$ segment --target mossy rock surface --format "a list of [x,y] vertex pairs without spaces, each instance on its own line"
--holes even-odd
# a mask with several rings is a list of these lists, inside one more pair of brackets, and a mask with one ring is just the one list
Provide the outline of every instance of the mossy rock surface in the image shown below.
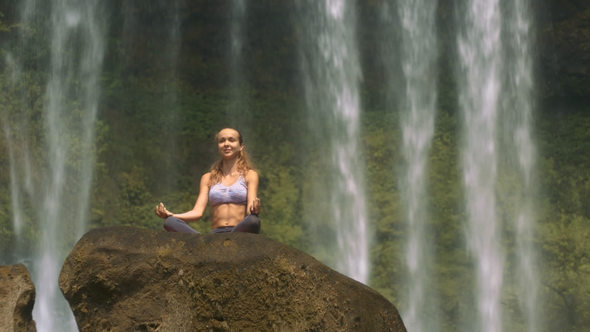
[[0,266],[0,331],[7,332],[15,331],[32,332],[36,331],[36,325],[32,317],[32,312],[35,300],[35,288],[28,270],[23,264],[15,264],[17,265]]
[[260,235],[239,233],[196,235],[163,232],[127,227],[111,227],[90,231],[77,244],[66,260],[60,276],[60,286],[71,306],[81,331],[111,330],[116,331],[313,331],[406,331],[395,307],[376,291],[329,268],[305,253]]

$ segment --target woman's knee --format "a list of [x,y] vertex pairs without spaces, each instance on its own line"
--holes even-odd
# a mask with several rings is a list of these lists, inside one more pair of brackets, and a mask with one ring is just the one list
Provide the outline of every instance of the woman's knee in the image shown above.
[[247,225],[251,226],[256,227],[259,229],[260,229],[260,225],[261,223],[260,218],[256,215],[248,215],[245,219],[244,221]]
[[235,227],[233,231],[236,232],[245,232],[258,234],[260,231],[260,226],[261,222],[259,217],[255,215],[249,215]]
[[177,219],[173,217],[169,217],[165,219],[164,220],[164,229],[168,231],[169,232],[174,232],[174,225],[176,221],[173,219]]
[[163,226],[166,231],[171,232],[177,232],[194,233],[198,233],[197,231],[192,228],[187,224],[183,221],[177,218],[171,216],[167,218],[166,218]]
[[166,218],[163,224],[164,229],[170,232],[174,232],[176,230],[174,230],[176,225],[179,221],[177,218],[170,216]]

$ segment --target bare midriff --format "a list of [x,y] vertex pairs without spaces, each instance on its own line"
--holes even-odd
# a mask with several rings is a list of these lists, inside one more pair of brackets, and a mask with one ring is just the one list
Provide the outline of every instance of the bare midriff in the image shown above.
[[212,207],[212,221],[211,228],[213,229],[223,227],[234,227],[245,218],[246,214],[246,206],[241,204],[223,203]]

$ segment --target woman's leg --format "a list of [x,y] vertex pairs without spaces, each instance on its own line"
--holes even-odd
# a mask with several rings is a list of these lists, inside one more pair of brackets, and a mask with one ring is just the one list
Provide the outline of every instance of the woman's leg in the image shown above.
[[187,233],[200,234],[199,232],[192,228],[187,224],[183,221],[177,218],[171,216],[167,218],[166,219],[164,223],[164,229],[169,232],[182,232]]
[[259,234],[260,230],[260,219],[258,216],[254,215],[249,215],[243,220],[234,228],[232,232],[246,232],[250,233]]

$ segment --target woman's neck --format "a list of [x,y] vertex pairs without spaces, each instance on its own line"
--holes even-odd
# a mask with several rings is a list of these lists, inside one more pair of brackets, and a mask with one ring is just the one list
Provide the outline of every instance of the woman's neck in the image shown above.
[[224,159],[222,162],[222,166],[221,168],[223,177],[224,176],[225,176],[233,174],[238,171],[237,170],[237,158],[232,158],[234,159],[228,160]]

